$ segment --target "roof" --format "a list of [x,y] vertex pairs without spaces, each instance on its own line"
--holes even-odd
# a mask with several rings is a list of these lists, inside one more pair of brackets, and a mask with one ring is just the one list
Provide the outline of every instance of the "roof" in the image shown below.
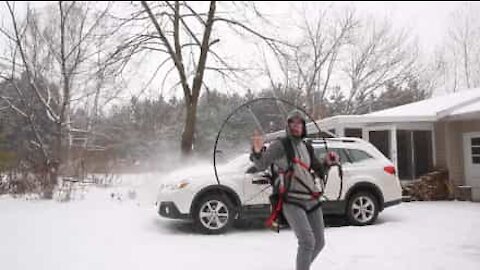
[[448,116],[455,111],[459,113],[466,107],[480,111],[480,88],[476,88],[439,96],[424,100],[396,107],[363,115],[365,117],[399,117],[406,118],[423,119],[433,121]]
[[[362,115],[339,115],[315,121],[320,129],[325,130],[341,124],[347,124],[352,127],[358,126],[360,127],[366,124],[377,123],[434,122],[439,120],[472,119],[480,119],[480,87],[434,97],[424,100],[391,108]],[[311,121],[307,126],[308,133],[317,133],[318,129]],[[267,135],[271,139],[281,135],[285,132],[281,130]]]
[[330,126],[339,123],[355,123],[396,122],[432,122],[444,119],[459,119],[465,117],[473,117],[480,118],[480,88],[475,88],[435,97],[428,99],[400,106],[362,115],[341,115],[327,118],[316,122],[321,126]]

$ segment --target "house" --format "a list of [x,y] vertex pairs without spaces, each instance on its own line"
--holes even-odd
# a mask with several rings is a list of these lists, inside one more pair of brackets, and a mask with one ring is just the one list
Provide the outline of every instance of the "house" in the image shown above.
[[[451,183],[454,187],[463,186],[472,186],[472,199],[480,201],[480,89],[470,89],[392,108],[362,115],[341,115],[318,120],[317,123],[321,129],[327,130],[340,136],[353,137],[358,137],[371,142],[395,164],[400,180],[405,181],[417,179],[422,175],[436,168],[444,168],[448,170]],[[307,125],[309,132],[315,133],[317,129],[312,122]]]

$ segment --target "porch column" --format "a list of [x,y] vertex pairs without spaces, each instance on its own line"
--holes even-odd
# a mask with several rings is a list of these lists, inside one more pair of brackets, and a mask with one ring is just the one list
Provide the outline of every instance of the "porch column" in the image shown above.
[[335,131],[336,135],[340,137],[344,137],[345,135],[345,127],[343,125],[339,125],[335,127]]
[[366,127],[362,127],[362,139],[369,142],[369,132]]
[[390,132],[390,152],[391,160],[395,167],[397,174],[398,176],[398,167],[397,148],[397,128],[395,125],[391,127]]

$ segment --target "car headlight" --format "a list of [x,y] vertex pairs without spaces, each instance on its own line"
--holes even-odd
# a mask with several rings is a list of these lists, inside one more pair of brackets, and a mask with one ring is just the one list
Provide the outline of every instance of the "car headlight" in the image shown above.
[[171,184],[163,184],[160,186],[160,190],[163,191],[173,191],[182,189],[188,186],[191,183],[187,180],[183,180],[177,183]]
[[178,189],[182,189],[188,186],[189,185],[189,181],[185,180],[183,181],[179,183],[178,183],[176,188]]

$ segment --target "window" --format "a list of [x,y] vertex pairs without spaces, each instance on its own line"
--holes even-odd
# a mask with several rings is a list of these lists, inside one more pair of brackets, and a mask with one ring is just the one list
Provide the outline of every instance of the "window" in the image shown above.
[[472,138],[471,141],[472,146],[480,147],[480,137],[476,137],[478,138]]
[[471,139],[471,144],[472,162],[474,164],[480,164],[480,137],[476,137]]
[[362,129],[360,128],[345,128],[344,133],[345,137],[351,137],[362,138]]
[[415,179],[431,171],[433,167],[433,161],[432,138],[432,131],[413,130],[413,140],[414,162],[414,173]]
[[373,159],[373,157],[364,151],[356,149],[347,149],[349,155],[353,163],[358,162],[365,161],[363,160]]
[[388,158],[390,159],[390,131],[386,130],[380,130],[378,131],[370,131],[369,134],[369,141],[380,151]]
[[433,166],[432,131],[422,130],[397,130],[397,155],[398,175],[401,180],[411,180],[416,179],[432,170]]

